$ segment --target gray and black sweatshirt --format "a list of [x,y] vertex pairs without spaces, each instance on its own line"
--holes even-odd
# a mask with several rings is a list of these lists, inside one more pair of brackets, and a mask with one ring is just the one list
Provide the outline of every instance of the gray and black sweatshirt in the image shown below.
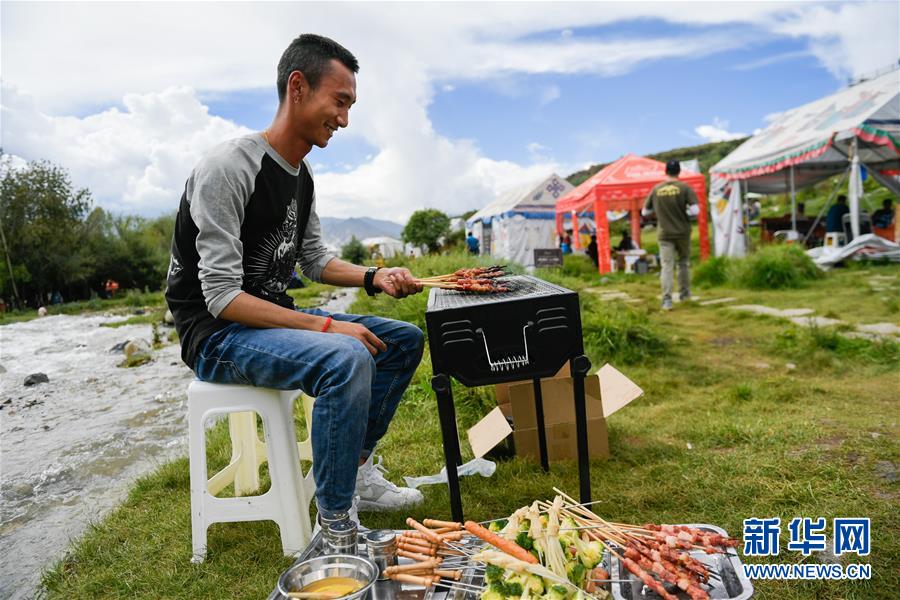
[[286,292],[297,261],[305,277],[318,282],[327,263],[333,258],[322,242],[320,222],[315,210],[315,195],[312,174],[305,160],[298,169],[286,161],[257,133],[218,145],[195,167],[186,184],[177,215],[165,296],[181,341],[183,361],[193,368],[201,344],[213,333],[229,325],[230,321],[219,318],[219,314],[241,291],[288,308],[294,308],[293,300]]

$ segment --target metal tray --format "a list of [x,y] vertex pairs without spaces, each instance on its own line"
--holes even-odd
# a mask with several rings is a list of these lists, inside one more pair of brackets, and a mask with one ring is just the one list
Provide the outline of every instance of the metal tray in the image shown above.
[[[450,592],[446,589],[431,587],[427,588],[388,580],[377,581],[370,590],[365,600],[464,600],[465,596],[470,596],[469,600],[473,600],[477,595],[473,593]],[[324,544],[321,533],[317,533],[303,552],[293,564],[324,554]],[[364,534],[368,531],[362,531],[358,537],[358,555],[367,556]],[[279,593],[276,586],[268,596],[268,600],[289,600]],[[481,575],[463,577],[463,582],[478,585],[481,581]],[[399,564],[407,564],[414,561],[400,557]],[[399,535],[402,531],[398,530],[394,532]],[[479,541],[475,546],[481,546]]]
[[[736,552],[730,555],[716,554],[707,554],[701,550],[690,551],[691,556],[706,565],[708,569],[721,577],[721,581],[710,579],[709,597],[714,600],[748,600],[753,597],[754,590],[751,581],[745,576],[740,558]],[[611,579],[629,579],[628,583],[611,583],[611,593],[614,600],[638,600],[659,599],[659,595],[649,589],[644,593],[644,584],[639,578],[623,568],[619,560],[607,554],[604,561],[610,566]],[[726,531],[711,524],[686,524],[690,527],[706,530],[726,536]],[[669,590],[680,598],[689,598],[685,593],[675,594],[676,590]]]

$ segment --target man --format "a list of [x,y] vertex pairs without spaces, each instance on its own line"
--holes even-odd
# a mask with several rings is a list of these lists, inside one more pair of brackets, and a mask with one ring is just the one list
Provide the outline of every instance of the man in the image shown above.
[[598,262],[599,258],[598,253],[598,248],[596,234],[592,233],[590,238],[590,242],[587,247],[586,252],[588,256],[591,260],[595,268],[598,268]]
[[680,162],[671,159],[665,166],[666,179],[654,187],[646,200],[642,213],[645,217],[655,212],[658,224],[658,235],[661,265],[662,310],[671,310],[674,269],[676,257],[678,262],[678,278],[680,290],[680,300],[690,300],[690,277],[689,268],[691,225],[689,215],[696,216],[699,212],[696,195],[690,186],[678,180],[680,172]]
[[621,241],[615,249],[618,251],[627,251],[636,250],[637,246],[631,237],[629,231],[623,232]]
[[479,241],[470,230],[467,234],[466,241],[468,252],[473,255],[478,255],[480,252]]
[[892,225],[894,217],[894,211],[892,205],[892,199],[887,198],[883,200],[881,208],[873,212],[871,219],[873,227],[881,228],[883,229],[888,228]]
[[349,51],[328,38],[305,33],[292,42],[281,57],[277,71],[279,107],[269,129],[217,145],[197,164],[186,184],[176,220],[166,298],[180,336],[183,359],[202,381],[283,389],[299,389],[316,398],[313,414],[312,441],[317,504],[321,518],[354,518],[357,507],[369,510],[402,508],[421,501],[421,492],[393,485],[381,475],[382,467],[373,463],[375,445],[384,434],[423,353],[423,333],[413,325],[376,317],[326,313],[317,309],[296,309],[286,291],[296,262],[308,278],[334,285],[364,287],[370,296],[382,291],[398,299],[421,290],[407,269],[359,267],[332,256],[323,245],[312,176],[305,158],[313,146],[325,148],[334,133],[349,124],[349,110],[356,100],[357,60]]
[[839,195],[835,204],[830,207],[826,217],[826,232],[831,233],[836,232],[843,233],[843,216],[849,213],[849,208],[847,204],[847,199],[845,195]]

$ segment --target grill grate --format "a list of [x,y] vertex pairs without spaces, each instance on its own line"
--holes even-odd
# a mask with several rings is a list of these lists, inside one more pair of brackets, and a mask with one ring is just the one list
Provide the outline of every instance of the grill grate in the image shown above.
[[428,301],[428,310],[437,310],[467,307],[486,304],[490,304],[523,298],[555,295],[569,292],[569,290],[530,276],[506,276],[500,280],[503,286],[509,288],[509,292],[486,294],[482,294],[434,288]]

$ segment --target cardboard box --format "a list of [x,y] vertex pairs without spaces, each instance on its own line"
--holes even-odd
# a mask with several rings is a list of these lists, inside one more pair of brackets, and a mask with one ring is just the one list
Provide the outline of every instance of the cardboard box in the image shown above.
[[[512,411],[510,403],[509,388],[513,385],[521,385],[523,382],[515,382],[511,383],[497,384],[494,386],[496,401],[505,417],[512,417]],[[568,360],[559,371],[554,376],[554,378],[566,377],[570,376],[570,365]]]
[[[607,364],[598,373],[585,377],[585,395],[589,457],[594,458],[605,458],[609,456],[608,438],[606,418],[623,407],[642,394],[642,390],[617,370]],[[578,458],[573,391],[573,382],[570,376],[545,379],[541,382],[548,455],[549,461]],[[508,389],[514,432],[516,455],[539,460],[538,437],[533,385],[529,382],[511,384]]]

